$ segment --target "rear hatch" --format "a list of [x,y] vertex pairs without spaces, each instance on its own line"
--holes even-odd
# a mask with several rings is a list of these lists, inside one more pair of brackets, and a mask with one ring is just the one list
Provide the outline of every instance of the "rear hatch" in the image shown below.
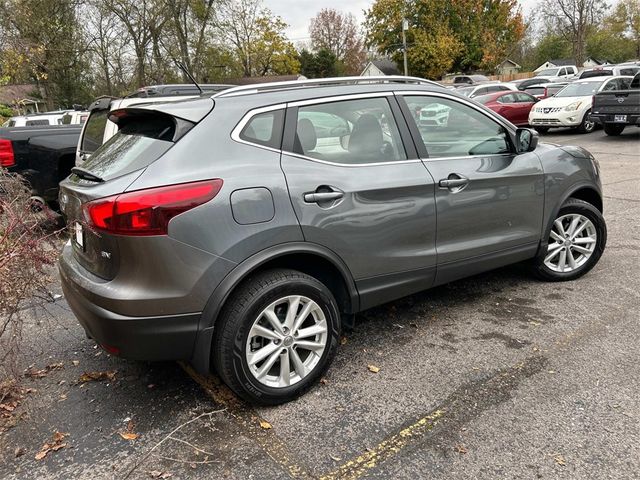
[[207,97],[199,99],[170,104],[139,105],[111,112],[109,119],[118,125],[119,132],[98,148],[82,166],[72,169],[72,175],[60,184],[60,204],[71,232],[71,241],[76,259],[86,270],[103,279],[113,279],[117,273],[120,260],[119,242],[124,235],[112,233],[110,228],[97,228],[89,211],[95,205],[106,205],[108,201],[118,198],[148,166],[163,155],[213,109],[213,100]]

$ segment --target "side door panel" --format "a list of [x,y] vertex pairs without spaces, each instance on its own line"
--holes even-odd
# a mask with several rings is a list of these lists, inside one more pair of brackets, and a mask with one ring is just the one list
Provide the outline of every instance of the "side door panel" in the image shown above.
[[[424,161],[436,184],[435,194],[438,223],[436,242],[438,261],[437,284],[443,283],[478,272],[534,256],[539,244],[543,215],[544,188],[541,162],[535,153],[515,154],[511,152],[507,133],[502,137],[489,137],[483,142],[483,125],[490,125],[497,133],[504,127],[465,100],[461,102],[442,96],[411,96],[407,93],[404,98],[408,105],[405,114],[420,105],[445,105],[451,108],[448,124],[441,128],[418,128],[413,122],[410,127]],[[441,181],[467,179],[462,186],[441,186]],[[476,134],[473,125],[476,120],[479,124]]]
[[[436,253],[435,248],[436,223],[433,181],[428,171],[417,156],[393,94],[358,103],[352,102],[353,113],[345,101],[312,105],[293,105],[288,108],[281,165],[286,177],[291,201],[306,241],[323,245],[338,254],[350,269],[361,296],[362,309],[430,287],[435,276]],[[360,118],[376,114],[384,129],[391,130],[390,124],[398,119],[407,155],[395,156],[390,148],[365,160],[356,156]],[[344,140],[331,138],[338,131],[329,125],[331,119],[320,116],[328,112],[348,118],[348,147],[343,148]],[[379,113],[380,101],[390,104],[393,115]],[[384,138],[398,147],[393,133],[385,131]],[[318,194],[331,194],[326,200],[316,201]]]

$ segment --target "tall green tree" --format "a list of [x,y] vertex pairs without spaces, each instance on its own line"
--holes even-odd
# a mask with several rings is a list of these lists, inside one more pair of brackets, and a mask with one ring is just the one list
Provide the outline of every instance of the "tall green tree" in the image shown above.
[[10,81],[30,81],[38,84],[43,88],[49,108],[60,107],[69,107],[76,102],[84,102],[89,99],[87,49],[78,26],[80,22],[77,16],[78,1],[72,0],[0,0],[0,21],[2,25],[4,50],[0,61],[3,74]]
[[314,53],[304,49],[299,53],[299,61],[301,66],[300,73],[308,78],[319,78],[334,77],[343,74],[342,67],[335,54],[327,49],[323,48]]
[[367,43],[377,48],[379,52],[389,56],[399,64],[402,59],[402,22],[405,17],[408,21],[407,40],[407,54],[410,73],[436,79],[448,70],[472,71],[479,69],[491,70],[503,60],[524,34],[524,24],[516,0],[416,0],[409,2],[402,0],[376,0],[366,16]]

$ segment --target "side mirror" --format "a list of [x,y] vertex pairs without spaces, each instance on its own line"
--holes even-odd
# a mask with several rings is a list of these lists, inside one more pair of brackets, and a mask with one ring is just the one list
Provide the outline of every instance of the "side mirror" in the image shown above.
[[516,132],[516,144],[517,152],[520,153],[530,152],[535,150],[538,144],[539,137],[538,133],[534,130],[526,128],[518,128]]

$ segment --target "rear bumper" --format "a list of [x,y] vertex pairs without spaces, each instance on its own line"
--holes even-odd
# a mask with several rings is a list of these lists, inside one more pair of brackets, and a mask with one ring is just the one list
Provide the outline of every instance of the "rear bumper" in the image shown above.
[[615,122],[615,114],[591,114],[590,119],[598,124],[612,123],[624,125],[640,125],[640,114],[620,114],[627,116],[627,122]]
[[64,254],[60,257],[59,268],[63,293],[71,309],[89,336],[109,352],[125,358],[150,361],[175,360],[189,360],[192,356],[201,313],[178,314],[163,316],[141,317],[125,316],[101,307],[93,303],[83,293],[83,289],[74,280],[73,267]]

